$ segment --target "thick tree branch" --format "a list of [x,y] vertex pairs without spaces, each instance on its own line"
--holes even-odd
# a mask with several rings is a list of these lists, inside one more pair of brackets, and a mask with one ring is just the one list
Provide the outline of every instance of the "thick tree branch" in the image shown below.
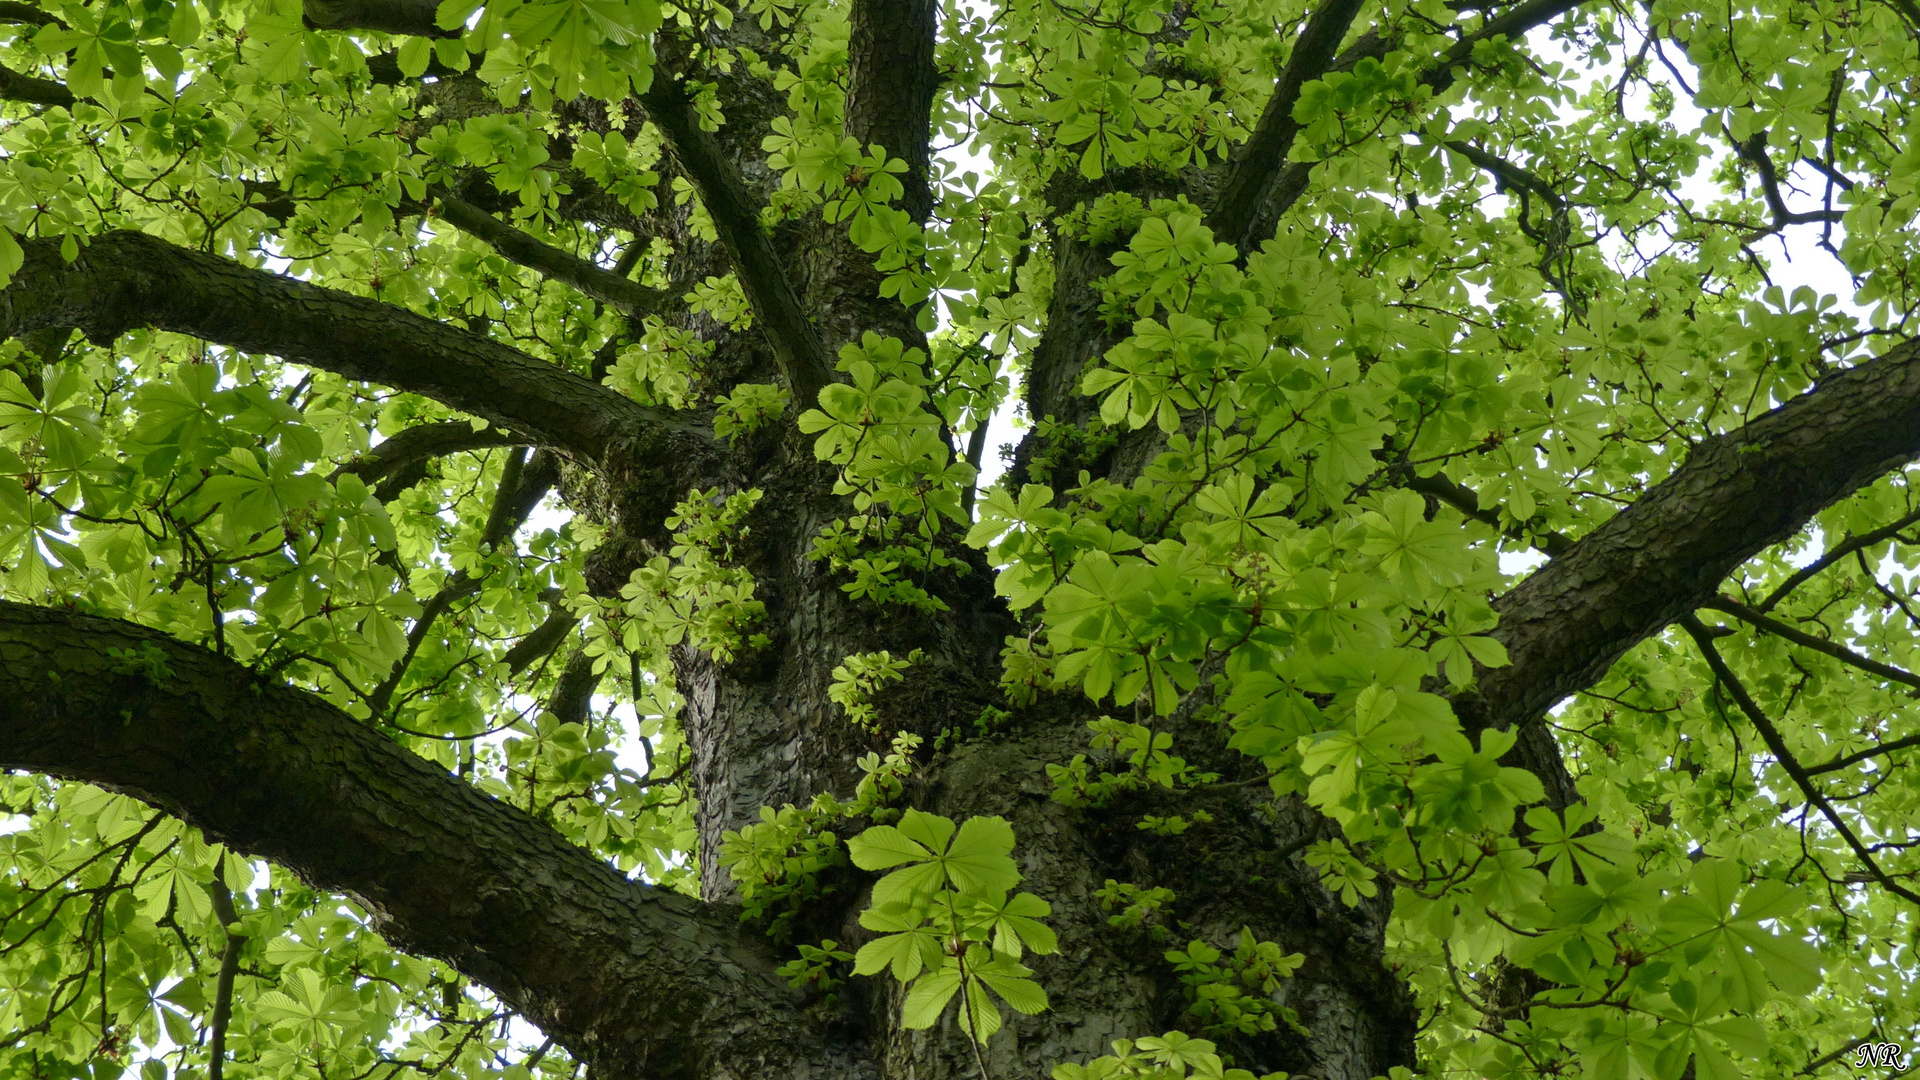
[[1234,245],[1239,251],[1248,251],[1254,239],[1247,232],[1279,176],[1300,127],[1293,114],[1304,86],[1327,75],[1335,59],[1336,51],[1366,0],[1328,0],[1310,16],[1277,80],[1275,89],[1250,137],[1235,160],[1208,221],[1217,239]]
[[1808,392],[1728,433],[1702,441],[1670,476],[1494,602],[1501,621],[1492,633],[1508,648],[1511,666],[1481,672],[1477,691],[1455,700],[1469,728],[1529,724],[1562,698],[1597,681],[1625,650],[1715,597],[1725,576],[1752,555],[1791,536],[1822,509],[1920,453],[1920,347],[1908,342],[1878,358],[1833,375]]
[[67,24],[59,18],[40,9],[33,4],[18,2],[18,0],[0,0],[0,23],[37,26],[54,25],[66,28]]
[[650,120],[664,133],[676,161],[694,185],[727,251],[757,321],[766,333],[793,397],[802,407],[810,407],[833,375],[818,331],[803,306],[766,231],[760,225],[758,202],[750,197],[713,134],[701,128],[701,119],[682,85],[663,71],[656,71],[652,85],[640,98]]
[[521,230],[507,224],[478,207],[447,193],[435,192],[435,207],[440,218],[493,247],[509,260],[576,289],[582,293],[634,315],[642,315],[659,309],[667,299],[667,295],[542,241]]
[[72,106],[77,99],[64,83],[0,68],[0,100],[15,101],[48,106]]
[[712,446],[711,433],[690,417],[641,405],[583,377],[490,340],[377,301],[321,287],[188,250],[137,232],[114,232],[93,238],[73,264],[63,262],[54,239],[26,239],[24,266],[0,296],[0,333],[13,335],[48,326],[74,326],[101,343],[137,326],[176,332],[428,396],[551,446],[600,460],[614,447],[649,437],[678,436],[691,444]]
[[863,146],[882,145],[889,157],[904,160],[909,168],[902,180],[905,190],[904,207],[917,221],[925,222],[933,207],[930,174],[931,107],[941,78],[935,64],[935,44],[940,6],[932,0],[854,0],[850,17],[849,64],[845,111],[847,132]]
[[380,930],[399,947],[445,960],[540,1026],[600,1076],[691,1078],[803,1075],[862,1078],[872,1069],[838,1051],[774,971],[763,941],[739,926],[734,913],[634,882],[523,812],[486,796],[312,694],[262,680],[244,667],[135,624],[0,601],[0,766],[107,786],[175,814],[231,848],[289,866],[315,886],[349,894],[372,913]]
[[439,0],[303,0],[303,19],[311,28],[327,30],[363,30],[405,35],[436,37],[458,36],[460,32],[440,29],[435,20]]

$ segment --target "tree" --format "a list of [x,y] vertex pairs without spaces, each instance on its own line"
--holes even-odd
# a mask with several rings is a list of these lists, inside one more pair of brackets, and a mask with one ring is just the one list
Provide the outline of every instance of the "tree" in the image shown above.
[[[823,1078],[1547,1075],[1722,1077],[1891,1066],[1914,1022],[1916,583],[1920,513],[1906,465],[1920,451],[1913,117],[1920,11],[1905,0],[1458,1],[886,0],[46,0],[0,4],[0,332],[0,803],[0,1077],[165,1076]],[[1848,301],[1773,286],[1770,245],[1788,238],[1853,275]],[[999,478],[984,484],[992,417],[1024,417]]]

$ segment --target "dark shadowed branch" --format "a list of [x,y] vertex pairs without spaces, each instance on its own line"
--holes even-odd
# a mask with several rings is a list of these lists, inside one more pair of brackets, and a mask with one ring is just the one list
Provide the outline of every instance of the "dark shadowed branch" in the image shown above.
[[64,84],[56,81],[29,75],[0,67],[0,100],[23,102],[33,104],[55,106],[72,106],[77,99]]
[[215,1000],[209,1022],[209,1049],[208,1080],[223,1080],[226,1057],[225,1045],[232,1014],[233,989],[246,939],[237,932],[239,917],[223,877],[224,855],[208,887],[212,907],[222,926],[225,939],[216,980]]
[[[542,450],[529,462],[525,447],[515,447],[506,460],[487,522],[484,526],[478,546],[489,551],[508,539],[525,521],[539,503],[559,480],[558,464],[551,453]],[[376,718],[385,717],[393,694],[439,618],[445,614],[456,601],[481,589],[485,573],[475,574],[463,569],[456,571],[424,605],[408,635],[405,650],[386,677],[368,696],[368,705]]]
[[461,452],[510,444],[514,437],[492,425],[477,430],[471,422],[447,421],[417,425],[403,430],[335,470],[330,481],[350,473],[375,486],[382,502],[390,501],[400,491],[424,478],[427,464],[433,459]]
[[1791,752],[1777,728],[1726,664],[1714,644],[1711,632],[1690,612],[1679,620],[1706,660],[1722,690],[1727,693],[1758,731],[1769,750],[1808,800],[1838,833],[1866,867],[1868,875],[1889,891],[1915,904],[1920,904],[1920,895],[1894,881],[1879,865],[1867,848]]
[[1836,659],[1843,663],[1887,680],[1920,689],[1920,676],[1861,655],[1837,643],[1815,636],[1724,596],[1713,596],[1700,606],[1730,615],[1766,633]]
[[[642,1075],[670,1080],[718,1075],[867,1077],[871,1070],[839,1052],[775,972],[764,941],[738,923],[736,913],[634,882],[523,812],[483,794],[312,694],[269,682],[237,664],[135,624],[0,601],[0,766],[107,786],[177,815],[237,851],[275,860],[319,887],[351,894],[372,913],[380,930],[397,946],[445,961],[493,991],[603,1075]],[[155,659],[134,672],[116,663],[113,649]]]
[[433,37],[457,36],[458,32],[442,30],[435,21],[439,0],[302,0],[303,18],[308,25],[316,29],[365,30],[396,34]]
[[702,128],[700,115],[680,82],[658,71],[651,86],[640,98],[650,120],[663,132],[675,159],[696,189],[729,256],[756,319],[765,332],[793,396],[799,402],[810,406],[833,376],[824,345],[789,278],[774,245],[760,221],[760,204],[750,196],[714,135]]
[[660,309],[667,296],[663,292],[639,284],[624,276],[540,240],[526,232],[505,223],[475,205],[444,192],[436,192],[434,202],[439,218],[492,246],[510,260],[635,316]]
[[1801,568],[1770,593],[1754,610],[1764,614],[1769,612],[1782,600],[1807,581],[1855,553],[1895,538],[1904,530],[1920,522],[1920,511],[1915,511],[1886,526],[1858,536],[1850,535],[1809,564]]
[[[1420,81],[1437,95],[1453,87],[1461,67],[1469,61],[1479,43],[1500,38],[1514,39],[1581,6],[1586,0],[1529,0],[1485,21],[1480,27],[1464,35],[1422,72]],[[1272,236],[1280,219],[1307,190],[1317,161],[1284,163],[1245,231],[1242,252]],[[1349,71],[1363,59],[1384,57],[1399,44],[1396,39],[1370,31],[1337,57],[1325,72]]]
[[584,377],[491,340],[390,305],[191,251],[138,232],[114,232],[94,237],[72,265],[62,260],[55,239],[24,240],[25,264],[0,296],[0,332],[11,335],[49,326],[75,327],[102,343],[137,327],[177,332],[249,352],[261,353],[430,397],[551,446],[599,459],[614,446],[646,438],[673,436],[711,446],[710,430],[693,418],[639,404]]
[[1293,114],[1304,86],[1327,75],[1342,40],[1366,0],[1327,0],[1310,16],[1277,80],[1275,89],[1249,138],[1237,156],[1208,222],[1217,238],[1245,252],[1249,246],[1248,229],[1272,189],[1300,128]]
[[1518,523],[1504,523],[1496,510],[1482,507],[1476,492],[1453,481],[1441,472],[1428,476],[1410,475],[1404,483],[1408,489],[1432,497],[1452,507],[1471,519],[1485,524],[1511,539],[1527,542],[1550,557],[1564,553],[1573,543],[1560,534],[1550,530],[1532,530]]

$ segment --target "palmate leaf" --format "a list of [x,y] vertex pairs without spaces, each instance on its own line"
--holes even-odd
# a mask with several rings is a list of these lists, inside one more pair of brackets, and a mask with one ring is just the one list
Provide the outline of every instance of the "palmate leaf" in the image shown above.
[[962,825],[944,859],[946,872],[955,889],[964,894],[977,897],[1003,893],[1022,879],[1010,855],[1014,845],[1014,835],[1010,823],[997,816],[968,818]]
[[902,1005],[901,1024],[908,1029],[923,1029],[933,1027],[960,987],[961,978],[957,965],[949,964],[940,969],[923,974],[911,986]]
[[1031,979],[1033,972],[1006,955],[977,948],[969,950],[968,977],[983,984],[1015,1010],[1027,1015],[1034,1015],[1048,1009],[1048,998],[1043,988]]
[[1563,818],[1543,806],[1528,810],[1525,817],[1529,832],[1529,842],[1538,846],[1538,862],[1543,865],[1549,864],[1548,881],[1555,885],[1571,884],[1576,865],[1582,874],[1591,876],[1604,867],[1619,863],[1632,855],[1632,844],[1624,839],[1604,831],[1580,835],[1580,831],[1596,819],[1594,811],[1584,803],[1576,803],[1566,808]]
[[1029,893],[1017,893],[997,905],[992,900],[977,901],[977,917],[984,924],[995,952],[1019,959],[1025,947],[1043,955],[1058,951],[1058,940],[1053,930],[1037,920],[1051,914],[1051,906],[1045,901]]
[[885,876],[875,887],[875,904],[910,903],[950,882],[957,891],[973,897],[1001,896],[1021,879],[1010,855],[1014,843],[1011,826],[999,817],[972,817],[956,828],[952,820],[908,809],[897,826],[873,826],[848,841],[850,857],[862,869],[884,869],[906,863],[918,863]]
[[251,1005],[257,1017],[268,1024],[288,1024],[309,1037],[318,1037],[325,1029],[353,1024],[360,1018],[355,993],[348,988],[327,984],[319,973],[309,968],[302,968],[283,978],[279,989],[262,993]]
[[881,936],[861,947],[855,956],[855,974],[871,975],[889,967],[895,978],[904,983],[916,979],[924,969],[938,969],[944,960],[940,936],[925,925],[923,910],[903,903],[892,902],[878,904],[861,912],[859,922],[866,929],[885,932]]
[[967,980],[960,1015],[962,1030],[975,1040],[983,1043],[992,1037],[1003,1025],[1003,1017],[988,990],[981,980],[970,976]]
[[1823,965],[1819,953],[1803,939],[1765,929],[1760,923],[1798,912],[1805,903],[1793,888],[1774,881],[1760,881],[1742,891],[1740,865],[1726,859],[1706,859],[1693,869],[1687,894],[1668,901],[1659,911],[1660,937],[1677,945],[1689,962],[1698,963],[1713,958],[1726,981],[1724,990],[1736,1007],[1750,1007],[1770,997],[1769,983],[1789,994],[1807,994],[1819,985]]

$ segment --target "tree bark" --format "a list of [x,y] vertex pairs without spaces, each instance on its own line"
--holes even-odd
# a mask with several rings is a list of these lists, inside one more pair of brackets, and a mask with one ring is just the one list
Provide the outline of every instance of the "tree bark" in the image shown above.
[[[75,326],[102,342],[135,325],[173,331],[426,395],[577,460],[569,497],[615,527],[589,579],[605,595],[657,541],[665,511],[691,487],[767,492],[737,549],[756,581],[772,646],[726,663],[687,647],[675,656],[697,791],[702,903],[637,885],[516,808],[484,796],[320,700],[148,629],[69,612],[0,602],[0,765],[104,785],[176,814],[239,851],[272,859],[365,905],[396,945],[441,958],[494,991],[602,1077],[956,1080],[977,1070],[952,1021],[923,1033],[898,1027],[899,988],[887,980],[858,981],[837,1009],[803,999],[773,974],[774,952],[729,902],[733,885],[714,857],[722,833],[757,820],[761,806],[851,792],[857,757],[886,741],[851,726],[826,696],[833,667],[854,651],[924,649],[927,655],[881,702],[888,731],[967,729],[995,697],[997,655],[1015,623],[992,593],[986,566],[930,583],[950,610],[930,616],[858,604],[810,550],[821,527],[847,510],[805,438],[788,428],[721,451],[703,417],[643,407],[557,365],[379,302],[252,269],[133,232],[97,236],[70,266],[50,240],[26,240],[26,264],[0,296],[0,333]],[[1383,961],[1389,897],[1343,905],[1298,855],[1327,825],[1297,800],[1274,802],[1256,782],[1199,791],[1216,824],[1164,839],[1131,827],[1154,803],[1083,812],[1054,803],[1044,766],[1086,750],[1087,702],[1047,698],[996,733],[926,757],[908,801],[952,818],[999,813],[1014,824],[1026,887],[1053,903],[1062,952],[1034,963],[1053,1005],[992,1044],[987,1063],[997,1078],[1042,1077],[1054,1063],[1102,1054],[1111,1040],[1194,1026],[1160,944],[1114,930],[1094,892],[1109,878],[1176,890],[1184,937],[1229,944],[1243,926],[1308,958],[1284,993],[1308,1032],[1228,1041],[1241,1066],[1365,1080],[1412,1061],[1417,1019],[1404,979]],[[1541,713],[1599,677],[1626,650],[1709,598],[1738,563],[1805,526],[1814,514],[1920,450],[1920,351],[1904,346],[1699,447],[1673,475],[1495,602],[1512,666],[1486,672],[1455,705],[1470,728],[1522,726],[1517,754],[1562,805],[1576,796]],[[687,242],[684,209],[658,212],[691,264],[737,274],[757,319],[754,338],[727,338],[707,376],[721,390],[735,377],[778,372],[803,410],[832,377],[832,350],[866,328],[916,338],[910,311],[872,295],[873,276],[844,238],[760,225],[768,173],[746,170],[754,118],[731,107],[722,135],[707,132],[666,60],[642,102],[721,234],[717,251]],[[1253,141],[1229,169],[1212,221],[1246,250],[1307,187],[1310,166],[1286,166],[1300,86],[1392,47],[1375,31],[1335,56],[1360,5],[1334,0],[1312,15]],[[853,8],[848,128],[924,170],[935,6],[919,0],[860,0]],[[1108,249],[1057,239],[1053,306],[1027,389],[1032,416],[1082,420],[1091,408],[1075,390],[1083,365],[1105,348],[1094,281],[1111,270]],[[523,262],[631,311],[670,300],[505,227],[479,204],[448,202],[454,220]],[[313,25],[438,36],[430,0],[307,0]],[[1577,6],[1570,0],[1530,0],[1463,34],[1423,78],[1443,90],[1480,41],[1536,26]],[[450,428],[396,439],[347,470],[399,476],[414,456],[475,444]],[[805,929],[856,941],[865,879],[849,872]],[[1178,716],[1182,750],[1224,773],[1246,768],[1209,726]],[[559,647],[574,623],[558,615],[507,655],[510,666]],[[575,655],[554,707],[581,710],[591,694],[591,667]],[[1149,195],[1176,194],[1172,181],[1140,175],[1116,180]],[[1053,204],[1068,208],[1092,189],[1070,187]]]
[[704,904],[632,881],[513,806],[492,799],[311,694],[262,681],[240,665],[134,624],[0,601],[0,765],[106,786],[173,813],[238,851],[274,860],[317,886],[348,894],[367,909],[395,945],[442,959],[492,990],[604,1076],[691,1078],[772,1076],[860,1077],[867,1074],[855,1055],[822,1034],[822,1026],[778,976],[770,949],[724,905]]

